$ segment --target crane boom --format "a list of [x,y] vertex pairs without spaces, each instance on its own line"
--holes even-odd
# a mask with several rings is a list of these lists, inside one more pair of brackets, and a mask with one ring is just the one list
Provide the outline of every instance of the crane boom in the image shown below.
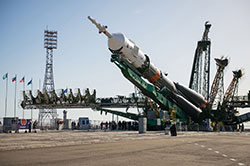
[[[222,57],[221,59],[215,58],[216,63],[217,67],[217,71],[213,82],[211,87],[211,91],[209,97],[210,97],[209,104],[209,108],[212,108],[213,105],[216,97],[218,94],[219,89],[221,89],[223,92],[221,93],[224,93],[224,83],[223,84],[224,70],[225,68],[228,64],[228,59]],[[221,101],[221,97],[222,97],[221,95],[220,99]]]
[[226,91],[225,95],[224,96],[223,103],[226,103],[227,102],[234,96],[238,86],[239,80],[242,76],[242,70],[236,70],[238,71],[233,71],[233,78],[229,86]]

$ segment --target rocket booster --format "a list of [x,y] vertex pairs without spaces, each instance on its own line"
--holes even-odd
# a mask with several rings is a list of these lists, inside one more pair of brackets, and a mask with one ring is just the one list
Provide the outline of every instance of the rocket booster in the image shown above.
[[108,47],[111,52],[118,51],[119,49],[119,55],[124,59],[139,72],[141,76],[148,80],[151,83],[160,89],[166,89],[171,95],[171,99],[174,100],[179,107],[195,120],[197,120],[199,115],[201,111],[199,108],[203,108],[206,104],[206,100],[200,95],[194,91],[179,84],[172,81],[164,74],[152,63],[147,55],[143,53],[135,43],[127,38],[126,36],[121,33],[114,33],[110,34],[107,30],[107,26],[104,26],[98,23],[93,19],[89,15],[88,19],[99,29],[99,33],[104,33],[108,38]]

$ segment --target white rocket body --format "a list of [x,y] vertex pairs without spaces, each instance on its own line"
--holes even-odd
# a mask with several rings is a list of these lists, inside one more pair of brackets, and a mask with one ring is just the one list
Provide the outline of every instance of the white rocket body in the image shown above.
[[123,53],[121,55],[132,64],[135,68],[139,68],[142,67],[142,66],[146,60],[145,56],[142,51],[135,46],[135,43],[132,42],[128,39],[121,33],[113,33],[111,38],[108,39],[108,47],[112,50],[117,50],[121,48],[122,48],[121,52]]
[[[201,111],[200,109],[195,106],[199,107],[199,103],[197,104],[197,100],[193,100],[193,98],[195,99],[198,97],[200,99],[201,96],[197,94],[197,95],[189,93],[185,93],[185,94],[189,94],[191,95],[187,97],[189,100],[186,99],[178,93],[176,89],[176,85],[181,88],[182,91],[186,92],[182,85],[174,84],[174,83],[164,75],[163,75],[161,71],[157,68],[150,62],[149,61],[149,65],[147,69],[145,69],[144,73],[142,73],[144,78],[148,79],[148,81],[160,88],[160,89],[166,87],[168,91],[172,92],[172,99],[176,101],[183,109],[186,112],[195,119],[198,119],[198,116]],[[114,51],[119,50],[120,55],[125,59],[133,66],[138,69],[142,69],[145,64],[147,60],[146,56],[145,55],[133,42],[126,38],[126,36],[120,33],[113,33],[111,38],[108,39],[108,45],[109,49]],[[202,101],[204,101],[202,97]],[[205,103],[200,102],[203,104]]]
[[[136,68],[143,68],[147,60],[145,55],[135,44],[135,43],[130,40],[124,35],[121,33],[113,33],[111,38],[108,39],[108,45],[109,49],[113,50],[117,50],[121,49],[120,52],[121,52],[121,56],[129,62]],[[157,68],[156,68],[154,64],[150,62],[150,66],[149,67],[151,71],[149,72],[152,72],[157,75],[158,79],[161,77],[164,81],[164,84],[159,84],[160,88],[163,88],[161,87],[166,86],[169,90],[174,91],[176,92],[176,88],[173,82],[170,80],[164,75],[162,75],[161,71]],[[148,75],[144,75],[145,78],[149,80],[149,82],[153,83],[153,84],[158,80],[154,79],[150,79],[156,75],[149,75],[152,73],[148,73]]]

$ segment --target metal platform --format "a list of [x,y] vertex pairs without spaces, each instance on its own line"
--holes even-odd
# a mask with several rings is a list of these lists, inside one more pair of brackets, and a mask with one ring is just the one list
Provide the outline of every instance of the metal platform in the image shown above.
[[62,98],[58,97],[58,99],[53,101],[52,100],[50,96],[46,103],[46,100],[39,100],[39,103],[37,97],[34,97],[29,94],[29,98],[24,91],[25,100],[23,100],[21,106],[22,104],[23,109],[58,109],[79,108],[89,108],[93,109],[98,108],[127,108],[131,107],[144,108],[145,106],[145,98],[131,97],[122,96],[103,98],[97,98],[93,100],[70,100],[69,96],[62,97]]
[[233,107],[242,108],[246,108],[250,107],[250,103],[249,96],[236,96],[234,97],[233,98],[233,99],[227,103],[228,106]]

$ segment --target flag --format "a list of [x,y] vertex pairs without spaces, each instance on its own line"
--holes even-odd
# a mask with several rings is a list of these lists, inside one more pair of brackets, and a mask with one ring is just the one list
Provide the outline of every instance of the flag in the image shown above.
[[25,78],[24,76],[19,82],[21,83],[24,82]]
[[67,89],[68,91],[67,87],[62,93],[62,95],[66,93],[67,93]]
[[3,78],[4,81],[7,77],[8,79],[8,73],[7,73],[5,74],[4,74],[2,78]]
[[13,79],[12,77],[12,82],[15,82],[16,80],[16,75]]
[[26,84],[28,85],[32,84],[32,79]]

